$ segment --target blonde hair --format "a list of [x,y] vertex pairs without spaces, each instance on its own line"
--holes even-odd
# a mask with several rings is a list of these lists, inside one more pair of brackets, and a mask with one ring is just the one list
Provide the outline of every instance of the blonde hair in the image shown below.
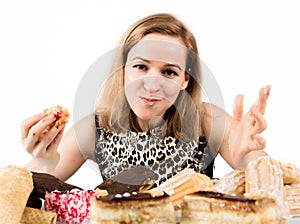
[[96,106],[96,112],[98,120],[100,126],[112,130],[127,130],[142,131],[137,122],[136,118],[127,101],[124,92],[124,66],[126,62],[128,53],[135,44],[148,34],[153,33],[168,35],[179,38],[184,44],[188,51],[186,72],[191,76],[186,90],[180,92],[174,104],[165,113],[163,118],[167,125],[166,135],[178,138],[189,139],[198,139],[202,130],[200,121],[201,115],[201,106],[202,102],[201,95],[201,74],[200,61],[198,55],[197,43],[194,36],[191,32],[181,21],[171,14],[163,13],[148,16],[138,21],[130,27],[120,40],[116,61],[112,69],[112,73],[108,78],[101,92],[100,97]]

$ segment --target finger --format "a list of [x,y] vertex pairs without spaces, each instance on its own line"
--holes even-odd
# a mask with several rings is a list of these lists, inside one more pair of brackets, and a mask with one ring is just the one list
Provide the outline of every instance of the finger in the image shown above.
[[46,133],[44,135],[41,139],[40,142],[40,144],[42,144],[46,147],[42,147],[46,150],[48,149],[51,144],[55,141],[56,141],[56,138],[61,138],[62,133],[64,129],[65,125],[60,125],[62,126],[54,126]]
[[[64,130],[64,126],[63,125],[59,127],[53,126],[48,133],[44,133],[43,137],[38,139],[37,142],[36,147],[34,147],[34,149],[31,153],[34,157],[39,158],[45,158],[52,157],[50,156],[54,153],[56,154],[56,152],[52,152],[48,152],[49,149],[56,149],[59,142],[62,136],[63,130]],[[56,141],[56,138],[59,138],[59,141],[55,144],[52,143]]]
[[257,104],[257,108],[260,113],[264,114],[265,112],[265,110],[267,103],[268,98],[270,94],[270,91],[271,87],[269,86],[265,86],[267,87],[262,88],[259,93],[259,98]]
[[25,137],[27,142],[26,151],[30,153],[35,148],[34,146],[38,143],[40,142],[40,136],[43,135],[44,135],[44,130],[46,130],[49,126],[50,124],[51,126],[56,119],[54,115],[50,115],[50,116],[45,117],[29,129],[29,131],[27,137]]
[[27,137],[29,132],[30,128],[37,123],[43,118],[47,116],[47,114],[46,112],[43,112],[36,114],[32,116],[21,122],[21,138],[23,139]]
[[234,122],[238,122],[242,119],[243,115],[243,109],[244,99],[243,95],[238,95],[235,99],[234,103],[233,116],[233,120]]
[[64,131],[65,127],[64,125],[57,135],[51,142],[47,148],[47,152],[53,153],[53,151],[55,151],[54,153],[57,153],[60,154],[57,152],[57,148],[63,136]]
[[251,110],[251,114],[254,119],[253,123],[254,129],[254,133],[260,133],[264,131],[267,127],[268,126],[266,121],[263,115],[263,114],[256,110],[252,111]]
[[266,141],[265,138],[264,138],[260,135],[259,134],[255,134],[253,137],[253,139],[249,145],[249,149],[252,151],[258,150],[262,150],[264,149],[266,145]]

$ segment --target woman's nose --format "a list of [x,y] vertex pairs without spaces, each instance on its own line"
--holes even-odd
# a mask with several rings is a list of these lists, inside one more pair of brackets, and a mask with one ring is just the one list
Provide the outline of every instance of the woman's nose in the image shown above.
[[162,78],[158,75],[148,75],[150,76],[145,76],[144,79],[144,87],[146,91],[151,92],[155,92],[159,91],[159,90],[161,87],[161,80]]

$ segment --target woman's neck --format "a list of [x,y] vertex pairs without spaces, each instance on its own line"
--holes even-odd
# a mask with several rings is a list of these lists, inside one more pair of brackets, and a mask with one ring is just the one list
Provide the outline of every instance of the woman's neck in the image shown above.
[[165,122],[164,121],[162,117],[155,117],[150,120],[142,120],[138,118],[136,119],[138,119],[138,123],[142,131],[145,132],[149,131],[149,130],[161,125],[163,125],[161,124]]

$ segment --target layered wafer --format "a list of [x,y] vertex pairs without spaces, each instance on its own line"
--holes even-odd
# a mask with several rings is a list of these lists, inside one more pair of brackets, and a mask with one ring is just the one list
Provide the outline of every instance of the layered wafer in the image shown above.
[[43,210],[34,208],[26,207],[24,210],[20,224],[56,224],[57,216],[57,214],[52,212],[50,212]]
[[283,161],[279,160],[278,162],[283,174],[282,173],[283,179],[284,184],[295,184],[300,183],[300,174],[298,169],[295,164],[292,163],[287,161]]
[[289,211],[289,215],[291,215],[300,214],[300,184],[293,184],[289,185],[285,185],[284,188],[285,199],[288,205]]
[[25,207],[30,194],[33,188],[33,183],[31,175],[29,171],[25,168],[12,165],[0,168],[0,186],[1,190],[0,205],[0,211],[1,223],[9,224],[11,223],[15,224],[20,223],[23,213]]
[[199,173],[195,172],[193,169],[185,169],[180,172],[157,187],[150,190],[149,192],[153,195],[160,195],[162,191],[163,192],[166,192],[170,197],[173,203],[174,207],[180,207],[181,204],[185,195],[191,194],[198,191],[203,190],[214,190],[213,183],[211,179],[206,175]]
[[216,180],[214,185],[218,192],[225,193],[225,194],[242,195],[245,193],[245,172],[240,170],[233,170],[228,173],[224,175],[221,179],[217,180]]
[[268,156],[264,156],[250,162],[246,168],[245,173],[245,178],[246,182],[245,187],[245,195],[249,198],[273,198],[276,202],[279,210],[282,216],[286,215],[288,211],[287,205],[284,199],[284,186],[283,182],[282,171],[278,162]]

